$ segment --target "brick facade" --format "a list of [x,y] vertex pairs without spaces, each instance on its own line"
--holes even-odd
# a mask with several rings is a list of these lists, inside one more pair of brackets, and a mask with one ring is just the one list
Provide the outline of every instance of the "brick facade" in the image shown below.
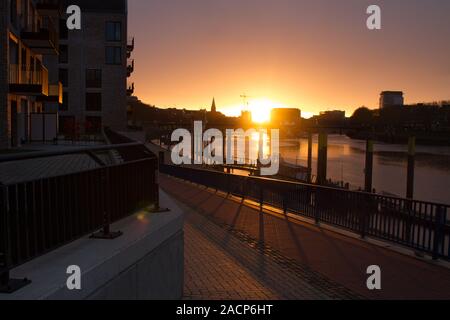
[[[60,67],[68,70],[68,86],[64,90],[68,95],[68,110],[59,112],[61,117],[73,117],[80,128],[81,133],[85,132],[85,127],[89,125],[89,119],[95,118],[100,119],[103,127],[109,127],[116,130],[125,130],[127,123],[127,91],[127,17],[125,1],[116,1],[102,5],[95,3],[86,4],[84,1],[77,0],[70,3],[83,5],[82,30],[69,31],[68,39],[59,41],[63,45],[68,45],[69,63],[60,65]],[[121,32],[122,36],[120,41],[108,42],[105,36],[107,22],[119,22],[121,26]],[[101,70],[101,88],[86,88],[86,69]],[[122,52],[122,64],[107,64],[105,51],[107,46],[120,47]],[[86,103],[88,93],[101,94],[101,110],[94,111],[87,108]]]

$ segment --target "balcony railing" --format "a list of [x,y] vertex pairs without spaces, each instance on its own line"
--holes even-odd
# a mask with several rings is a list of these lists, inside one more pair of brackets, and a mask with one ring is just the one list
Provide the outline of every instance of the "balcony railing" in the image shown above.
[[37,97],[37,101],[44,102],[54,102],[60,104],[64,103],[63,102],[63,86],[61,82],[56,83],[58,84],[49,84],[48,87],[48,96],[43,95]]
[[49,91],[48,80],[48,71],[45,67],[35,70],[28,69],[16,64],[10,64],[9,69],[9,91],[12,93],[27,95],[42,95],[47,96]]
[[21,35],[22,41],[31,49],[37,54],[50,55],[54,55],[58,54],[59,37],[55,27],[52,22],[48,17],[43,20],[43,26],[38,30],[27,30],[22,32]]
[[134,51],[135,41],[134,36],[133,38],[129,38],[127,42],[127,50],[128,58],[130,57],[132,52]]
[[135,64],[134,59],[130,62],[132,63],[128,65],[127,68],[127,75],[129,78],[134,71],[134,68]]
[[128,86],[127,90],[127,94],[128,96],[132,96],[134,92],[135,86],[133,82],[132,84]]

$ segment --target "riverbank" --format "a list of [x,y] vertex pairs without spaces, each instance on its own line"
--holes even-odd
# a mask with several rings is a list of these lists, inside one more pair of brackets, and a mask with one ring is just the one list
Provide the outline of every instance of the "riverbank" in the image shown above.
[[431,146],[450,146],[450,132],[417,132],[412,134],[405,132],[383,133],[374,133],[367,131],[350,131],[345,134],[349,137],[354,140],[364,140],[371,139],[375,141],[380,142],[391,144],[407,144],[410,136],[416,136],[416,142],[418,145]]

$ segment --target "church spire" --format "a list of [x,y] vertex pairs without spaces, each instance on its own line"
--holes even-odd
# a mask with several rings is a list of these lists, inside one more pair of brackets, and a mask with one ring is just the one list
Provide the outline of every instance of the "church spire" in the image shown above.
[[213,98],[212,106],[211,107],[211,111],[212,113],[216,113],[217,111],[215,100],[215,98]]

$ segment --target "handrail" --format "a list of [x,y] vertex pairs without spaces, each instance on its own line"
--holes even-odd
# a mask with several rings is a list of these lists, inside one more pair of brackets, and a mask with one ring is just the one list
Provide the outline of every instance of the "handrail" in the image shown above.
[[358,233],[363,237],[370,236],[375,238],[400,244],[432,255],[434,259],[442,258],[450,261],[450,209],[450,205],[407,199],[323,186],[281,180],[263,177],[243,176],[188,167],[183,167],[165,164],[160,161],[160,169],[162,173],[258,202],[262,206],[266,204],[281,209],[286,213],[292,213],[313,219],[318,223],[325,222]]
[[[92,238],[112,239],[123,234],[119,232],[111,232],[111,224],[133,214],[136,210],[150,206],[159,208],[159,196],[157,180],[157,161],[154,156],[142,157],[136,160],[56,176],[52,176],[6,185],[0,184],[0,293],[11,293],[30,283],[27,279],[23,281],[10,279],[10,270],[78,239],[101,229],[103,231],[92,234]],[[115,149],[142,147],[142,143],[129,143],[125,144],[96,147],[66,149],[61,151],[41,152],[0,157],[0,162],[5,162],[71,154],[86,153],[90,155],[94,152]],[[31,198],[34,205],[28,204]]]
[[[10,162],[14,161],[27,160],[50,157],[59,156],[79,154],[87,153],[92,152],[98,152],[133,147],[140,147],[144,144],[135,142],[137,143],[118,144],[116,145],[110,145],[90,147],[76,148],[77,147],[69,148],[64,148],[64,150],[52,151],[42,151],[17,154],[2,156],[0,156],[0,163]],[[149,153],[150,156],[146,158],[154,158],[154,156]]]
[[[260,181],[265,181],[295,186],[309,187],[324,190],[344,192],[348,194],[355,194],[373,196],[379,196],[391,200],[399,200],[404,201],[419,202],[425,204],[442,206],[446,207],[450,207],[450,204],[418,200],[408,199],[394,196],[386,195],[382,195],[371,193],[364,191],[350,190],[333,187],[307,183],[305,182],[299,182],[288,180],[284,180],[266,177],[252,176],[243,176],[243,178],[251,180]],[[229,173],[214,171],[215,174],[225,176],[230,175]],[[205,171],[204,169],[198,168],[189,167],[189,170],[198,171]]]

